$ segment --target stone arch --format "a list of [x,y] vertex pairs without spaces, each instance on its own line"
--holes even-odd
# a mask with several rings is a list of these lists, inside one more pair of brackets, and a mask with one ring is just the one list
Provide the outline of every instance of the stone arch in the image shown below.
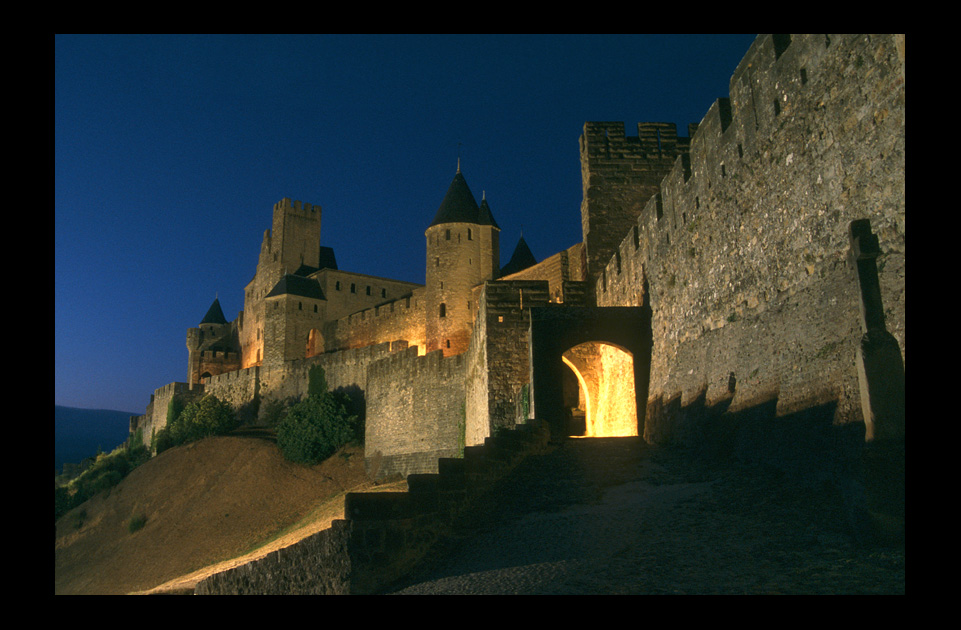
[[531,309],[530,340],[530,371],[531,397],[534,417],[546,422],[551,430],[553,440],[571,435],[570,414],[564,407],[564,389],[565,371],[575,369],[584,377],[586,363],[577,369],[577,360],[564,360],[565,353],[585,343],[595,343],[613,347],[631,357],[630,373],[633,380],[635,426],[631,434],[642,435],[649,384],[652,340],[650,309],[639,307],[573,307]]
[[569,349],[561,355],[562,361],[573,373],[577,382],[577,392],[572,394],[569,379],[562,381],[564,405],[568,434],[572,436],[595,437],[622,437],[638,435],[637,409],[635,387],[633,375],[633,354],[627,350],[616,345],[593,341],[580,344]]

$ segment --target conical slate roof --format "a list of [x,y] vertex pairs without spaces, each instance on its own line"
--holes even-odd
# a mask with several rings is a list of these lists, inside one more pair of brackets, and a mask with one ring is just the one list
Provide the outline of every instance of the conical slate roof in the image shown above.
[[500,274],[502,277],[508,275],[521,271],[535,265],[537,261],[522,235],[508,263],[501,270]]
[[499,228],[494,220],[486,201],[479,207],[459,168],[434,218],[429,227],[446,223],[470,223],[480,225],[491,225]]
[[286,294],[312,298],[317,299],[326,299],[318,282],[314,279],[291,274],[285,274],[265,297],[272,297]]
[[227,322],[219,302],[219,299],[216,297],[200,324],[226,324]]
[[485,198],[483,198],[479,208],[478,219],[477,223],[481,225],[490,225],[498,229],[500,229],[493,217],[489,206]]

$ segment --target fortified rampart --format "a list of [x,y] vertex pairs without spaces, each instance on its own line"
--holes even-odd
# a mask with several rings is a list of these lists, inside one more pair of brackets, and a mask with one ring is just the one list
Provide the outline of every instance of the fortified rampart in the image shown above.
[[[350,533],[340,525],[321,542],[342,562],[379,557],[406,560],[404,548],[419,549],[431,530],[417,528],[415,485],[447,483],[443,469],[470,466],[480,447],[505,438],[531,417],[563,438],[584,398],[621,398],[612,382],[633,380],[637,428],[648,442],[715,446],[810,478],[840,481],[850,505],[864,503],[856,469],[868,439],[898,445],[884,455],[903,508],[904,217],[904,37],[897,35],[759,35],[733,74],[728,96],[717,100],[685,139],[668,123],[639,123],[637,137],[627,137],[622,123],[588,122],[581,137],[583,243],[496,281],[465,267],[483,266],[485,275],[497,230],[485,201],[478,208],[459,170],[427,236],[428,283],[404,296],[321,322],[323,355],[271,362],[208,378],[204,388],[173,384],[157,390],[145,416],[131,424],[157,430],[165,420],[167,403],[175,392],[212,393],[239,408],[253,400],[281,400],[305,395],[310,366],[323,365],[331,389],[346,389],[365,404],[367,464],[374,474],[412,474],[411,496],[350,499]],[[269,318],[252,308],[244,316],[252,349],[262,337],[277,345],[290,337],[262,328]],[[247,286],[249,304],[274,300],[272,278]],[[393,520],[392,530],[360,525],[368,508]],[[260,266],[277,276],[274,244],[267,233]],[[300,294],[287,290],[287,299],[286,323],[299,323]],[[246,588],[244,569],[230,576],[220,592]],[[587,343],[605,344],[633,360],[615,364],[607,347],[572,348]],[[328,279],[324,291],[337,290],[336,273],[309,272]],[[901,401],[878,403],[890,382]],[[269,582],[274,567],[251,568]],[[448,500],[434,491],[430,510]],[[304,330],[298,329],[297,349],[307,347]],[[568,387],[577,374],[593,381]],[[438,472],[428,483],[417,473]]]
[[363,408],[368,368],[372,363],[390,355],[407,349],[407,341],[396,341],[358,348],[331,352],[305,359],[291,361],[275,366],[256,366],[210,377],[206,384],[190,386],[185,383],[171,383],[155,391],[144,415],[131,417],[131,434],[141,427],[145,442],[149,443],[152,435],[166,426],[168,404],[175,395],[179,395],[184,403],[198,400],[208,393],[229,404],[241,413],[248,408],[251,414],[257,413],[256,407],[250,408],[254,402],[284,401],[303,398],[307,393],[310,369],[317,365],[324,369],[329,389],[349,394],[359,408]]
[[546,306],[550,300],[548,281],[518,280],[510,281],[486,282],[482,287],[467,359],[466,412],[466,444],[471,445],[480,444],[498,428],[509,428],[526,420],[529,406],[525,398],[528,394],[523,385],[530,381],[528,342],[527,338],[530,322],[530,308]]
[[166,426],[168,405],[175,395],[179,395],[185,403],[199,400],[204,394],[204,387],[196,384],[192,389],[188,383],[173,382],[155,390],[151,396],[144,415],[130,417],[130,431],[131,435],[140,429],[144,443],[149,445],[154,434]]
[[568,299],[564,292],[565,283],[587,281],[585,251],[583,243],[578,243],[535,264],[525,269],[500,278],[498,280],[547,280],[549,284],[549,292],[551,303],[567,303]]
[[368,421],[365,438],[365,459],[371,475],[375,477],[437,472],[437,460],[442,457],[457,457],[462,453],[464,445],[464,399],[465,355],[446,357],[438,350],[419,357],[419,348],[411,347],[404,351],[372,363],[368,370],[365,390]]
[[638,136],[625,136],[623,122],[593,122],[586,124],[580,142],[580,152],[583,194],[581,210],[584,256],[590,281],[595,281],[600,270],[607,262],[623,237],[625,227],[635,221],[649,199],[658,192],[661,181],[673,167],[678,156],[685,155],[689,139],[677,136],[674,123],[638,123]]
[[331,352],[305,359],[290,361],[278,366],[261,366],[215,377],[206,385],[206,392],[231,403],[236,409],[248,403],[257,395],[261,403],[303,398],[307,393],[310,369],[317,365],[323,368],[329,389],[350,394],[358,403],[362,403],[367,381],[367,371],[371,364],[393,353],[407,349],[406,341],[372,345],[362,348]]
[[409,294],[392,301],[358,311],[329,322],[322,329],[326,349],[334,350],[363,347],[372,343],[382,343],[402,339],[407,340],[410,345],[425,348],[425,309],[424,288],[417,288]]
[[[703,408],[722,403],[731,410],[765,409],[784,419],[739,437],[742,453],[784,463],[786,441],[829,439],[790,413],[816,408],[834,424],[863,422],[856,357],[862,334],[857,275],[850,261],[850,224],[866,218],[879,241],[878,266],[885,318],[904,355],[904,38],[890,35],[770,35],[757,38],[730,80],[730,96],[714,103],[690,140],[690,154],[679,158],[604,266],[595,290],[599,306],[651,304],[654,342],[645,438],[654,442],[694,440],[712,429],[703,424]],[[646,192],[642,187],[607,179],[604,194],[591,194],[588,213],[612,200]],[[596,154],[595,143],[604,143],[596,126],[587,124],[581,150]],[[810,469],[826,465],[815,458],[794,463]],[[825,453],[824,443],[807,443],[809,453]]]

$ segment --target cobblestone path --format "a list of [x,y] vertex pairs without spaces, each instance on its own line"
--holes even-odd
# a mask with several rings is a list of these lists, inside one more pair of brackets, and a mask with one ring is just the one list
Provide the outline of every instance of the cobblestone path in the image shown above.
[[699,460],[690,453],[652,448],[637,438],[571,440],[548,454],[530,457],[482,503],[470,523],[464,525],[433,560],[404,583],[387,590],[399,594],[904,594],[904,546],[859,548],[848,535],[838,496],[827,483],[813,487],[797,486],[771,470]]

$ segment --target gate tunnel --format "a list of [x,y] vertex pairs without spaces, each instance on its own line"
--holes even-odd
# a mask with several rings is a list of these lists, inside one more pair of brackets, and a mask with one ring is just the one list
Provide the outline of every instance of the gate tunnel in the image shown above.
[[[530,374],[532,415],[550,426],[552,439],[562,439],[572,435],[642,435],[649,386],[652,339],[650,310],[642,307],[544,307],[531,309],[530,330]],[[580,393],[575,404],[572,392],[572,375],[576,379]],[[601,399],[616,397],[618,405],[608,406]],[[612,420],[624,420],[626,415],[628,426]],[[583,422],[578,410],[583,407]],[[626,392],[634,394],[632,402]]]
[[633,373],[633,358],[631,353],[612,345],[598,342],[588,342],[567,350],[562,356],[563,361],[575,378],[565,378],[562,384],[567,435],[579,437],[622,437],[638,435],[638,428]]

